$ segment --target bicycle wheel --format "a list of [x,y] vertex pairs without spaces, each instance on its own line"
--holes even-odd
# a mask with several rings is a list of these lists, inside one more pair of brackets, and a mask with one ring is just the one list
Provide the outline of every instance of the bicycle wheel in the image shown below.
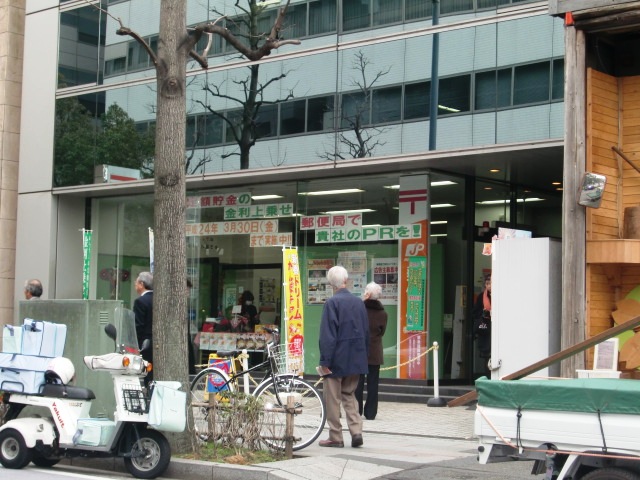
[[203,440],[209,439],[212,434],[211,427],[209,423],[210,399],[215,401],[216,396],[225,391],[234,391],[233,383],[229,382],[229,378],[227,374],[219,369],[212,367],[203,370],[197,374],[191,384],[191,405],[193,413],[194,425],[194,429],[198,437]]
[[[287,397],[293,394],[295,401],[295,408],[301,411],[294,415],[294,439],[293,450],[296,451],[304,448],[314,442],[323,430],[326,419],[326,411],[322,396],[311,384],[301,378],[291,375],[280,375],[276,377],[276,382],[270,380],[258,387],[254,393],[256,397],[262,399],[265,406],[265,416],[261,430],[262,439],[270,447],[276,449],[284,449],[284,437],[286,425],[286,413],[282,410],[286,405]],[[277,397],[279,397],[283,405],[279,404]],[[276,388],[279,394],[276,398]]]

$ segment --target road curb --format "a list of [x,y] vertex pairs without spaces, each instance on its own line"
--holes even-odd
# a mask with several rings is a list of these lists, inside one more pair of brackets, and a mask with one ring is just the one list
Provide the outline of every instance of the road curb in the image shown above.
[[[276,480],[284,477],[278,474],[279,470],[263,466],[245,465],[238,465],[201,461],[189,459],[172,458],[168,467],[162,476],[178,480]],[[61,460],[61,464],[69,465],[75,467],[129,474],[121,458],[73,458]]]

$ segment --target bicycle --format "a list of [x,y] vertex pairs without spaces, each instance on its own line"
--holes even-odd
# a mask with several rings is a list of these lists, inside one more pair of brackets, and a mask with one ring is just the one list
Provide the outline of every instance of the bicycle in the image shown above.
[[[307,447],[315,441],[323,430],[326,420],[326,410],[322,396],[313,385],[302,378],[295,372],[288,371],[286,349],[278,342],[278,330],[264,329],[272,335],[272,340],[265,344],[266,360],[254,366],[237,371],[235,367],[236,361],[241,353],[237,351],[225,352],[216,352],[219,359],[228,359],[231,365],[230,374],[215,366],[207,367],[197,374],[191,384],[191,395],[195,428],[198,435],[202,438],[207,438],[209,431],[209,414],[211,410],[211,400],[218,403],[223,400],[225,391],[234,392],[239,390],[238,380],[242,377],[246,382],[248,376],[254,383],[255,387],[250,395],[263,400],[266,417],[261,427],[261,438],[270,448],[283,449],[286,424],[286,415],[287,399],[293,395],[294,401],[294,438],[293,451]],[[256,383],[250,373],[266,368],[263,379]],[[210,400],[210,394],[216,397]]]

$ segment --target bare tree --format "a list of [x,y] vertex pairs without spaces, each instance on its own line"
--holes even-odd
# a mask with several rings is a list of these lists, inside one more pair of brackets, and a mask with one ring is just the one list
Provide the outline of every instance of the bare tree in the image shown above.
[[[204,84],[203,89],[214,98],[225,99],[232,103],[237,105],[237,109],[232,109],[219,110],[202,101],[197,101],[212,114],[220,118],[227,126],[227,130],[231,135],[238,146],[238,150],[233,152],[222,155],[222,158],[238,155],[240,159],[240,169],[248,169],[250,164],[250,151],[260,136],[259,127],[261,123],[260,112],[263,106],[281,103],[293,98],[293,90],[289,91],[285,97],[274,100],[265,100],[265,91],[273,84],[285,78],[287,73],[270,78],[264,83],[259,80],[260,64],[253,64],[248,66],[249,74],[246,79],[232,81],[239,89],[238,95],[224,93],[220,88],[224,85]],[[246,8],[237,0],[235,6],[238,15],[227,21],[233,28],[234,35],[252,50],[258,50],[265,40],[266,32],[261,31],[260,26],[267,13],[268,5],[257,0],[246,0]],[[213,12],[222,16],[221,12],[213,8]],[[282,31],[278,29],[277,36],[282,37]]]
[[[155,378],[178,380],[188,392],[187,322],[183,320],[187,311],[185,215],[185,172],[186,64],[189,57],[197,61],[203,69],[207,68],[207,54],[211,41],[201,54],[193,49],[203,34],[219,35],[248,60],[253,61],[259,60],[284,44],[300,44],[295,40],[280,40],[279,34],[289,3],[280,9],[271,29],[257,48],[250,48],[227,29],[214,22],[202,24],[188,31],[186,24],[186,2],[182,0],[160,0],[160,23],[157,53],[138,33],[127,27],[118,19],[120,26],[116,34],[133,37],[148,53],[156,70],[157,82],[157,116],[156,131],[154,221],[155,247],[153,348]],[[193,434],[186,433],[170,438],[175,450],[182,453],[192,447]]]
[[351,80],[350,86],[354,87],[353,93],[343,95],[343,99],[338,120],[340,124],[336,144],[333,149],[329,149],[323,153],[319,154],[320,157],[334,162],[350,158],[363,158],[372,156],[376,148],[385,144],[379,138],[387,129],[371,126],[370,118],[373,87],[381,78],[389,73],[391,67],[377,71],[373,76],[368,78],[368,70],[372,63],[361,51],[357,51],[351,67],[358,75]]

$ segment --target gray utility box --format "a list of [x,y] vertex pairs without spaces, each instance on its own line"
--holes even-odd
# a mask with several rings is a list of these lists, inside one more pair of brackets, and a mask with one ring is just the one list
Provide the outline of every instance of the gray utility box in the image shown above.
[[19,302],[19,314],[18,323],[22,325],[24,318],[48,321],[67,325],[67,333],[64,351],[64,357],[69,358],[74,364],[76,375],[75,385],[91,389],[96,396],[91,408],[91,417],[106,417],[113,419],[115,408],[115,399],[113,389],[113,383],[110,376],[107,372],[92,372],[84,364],[83,359],[84,355],[98,355],[115,352],[115,342],[109,338],[104,331],[104,327],[110,323],[119,326],[117,311],[123,308],[123,301],[109,300],[31,300]]

